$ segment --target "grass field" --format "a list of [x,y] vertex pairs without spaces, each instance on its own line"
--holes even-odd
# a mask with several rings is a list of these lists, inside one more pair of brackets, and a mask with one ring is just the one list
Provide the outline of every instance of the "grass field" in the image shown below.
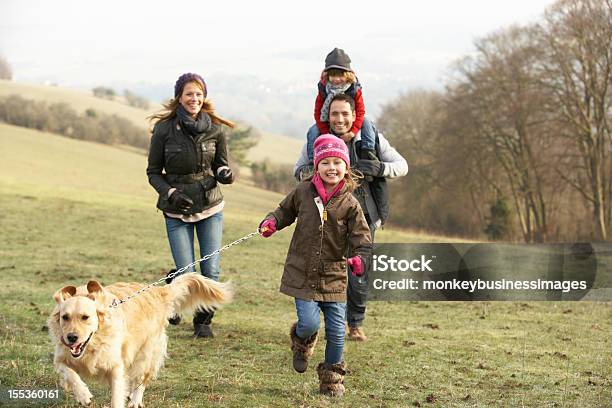
[[251,161],[260,161],[268,159],[276,163],[287,164],[293,165],[298,159],[306,139],[305,132],[303,140],[269,133],[263,133],[259,143],[248,152],[247,159]]
[[[223,253],[221,280],[231,279],[237,289],[235,301],[215,316],[213,340],[192,340],[190,323],[170,327],[168,358],[160,376],[144,394],[147,407],[489,407],[606,407],[612,406],[611,304],[582,302],[569,303],[559,302],[370,302],[365,328],[371,340],[362,344],[348,343],[344,354],[349,367],[345,398],[336,400],[318,396],[316,372],[311,368],[301,376],[292,370],[287,331],[296,314],[291,299],[277,292],[291,231],[283,231],[268,240],[257,237]],[[146,157],[130,152],[0,124],[0,160],[4,169],[0,176],[0,267],[3,283],[0,287],[0,388],[54,389],[60,386],[50,358],[52,348],[44,324],[53,304],[51,293],[67,284],[83,284],[93,277],[107,284],[116,281],[148,282],[160,278],[172,264],[161,214],[154,209],[155,195],[145,179]],[[254,231],[260,219],[278,203],[282,196],[238,183],[224,188],[226,199],[224,243]],[[381,242],[439,242],[447,239],[387,229],[376,237]],[[110,404],[109,390],[90,381],[95,408]],[[72,407],[77,405],[71,395],[48,407]],[[314,353],[313,366],[323,359],[323,341]]]

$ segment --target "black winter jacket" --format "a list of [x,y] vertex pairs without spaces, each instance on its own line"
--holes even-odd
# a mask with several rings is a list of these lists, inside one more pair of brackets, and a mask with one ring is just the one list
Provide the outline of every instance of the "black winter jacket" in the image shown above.
[[[182,130],[179,119],[175,117],[155,124],[149,151],[147,173],[149,182],[160,195],[156,207],[165,212],[181,214],[193,214],[201,212],[218,204],[224,199],[215,177],[219,168],[228,167],[228,157],[226,137],[224,127],[213,123],[208,131],[195,137]],[[168,192],[171,188],[176,188],[186,194],[194,201],[194,205],[186,212],[172,206],[168,200]]]

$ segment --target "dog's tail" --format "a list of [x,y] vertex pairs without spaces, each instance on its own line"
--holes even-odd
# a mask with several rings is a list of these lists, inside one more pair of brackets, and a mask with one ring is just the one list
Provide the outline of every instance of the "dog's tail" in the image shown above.
[[173,308],[173,313],[180,314],[187,312],[193,312],[199,309],[211,311],[217,309],[231,301],[233,296],[233,290],[230,283],[220,283],[196,273],[186,273],[174,279],[172,283],[164,287],[168,292]]

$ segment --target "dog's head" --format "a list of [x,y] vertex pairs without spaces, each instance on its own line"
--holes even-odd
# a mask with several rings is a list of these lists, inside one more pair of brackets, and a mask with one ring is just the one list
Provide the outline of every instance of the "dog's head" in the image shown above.
[[84,352],[87,345],[98,328],[104,320],[108,305],[102,302],[105,298],[103,289],[99,282],[95,281],[90,281],[85,288],[77,288],[74,286],[66,286],[56,292],[53,297],[57,304],[51,318],[57,324],[59,340],[69,349],[72,357],[77,358],[81,357]]

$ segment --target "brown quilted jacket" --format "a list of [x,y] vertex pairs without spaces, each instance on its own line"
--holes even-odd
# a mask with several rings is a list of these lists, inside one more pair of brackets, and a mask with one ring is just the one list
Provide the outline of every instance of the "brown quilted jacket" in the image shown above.
[[365,271],[368,267],[372,248],[370,231],[359,203],[345,185],[324,207],[320,198],[311,182],[307,180],[302,182],[280,203],[278,208],[267,216],[275,218],[278,231],[290,225],[297,219],[297,225],[291,241],[286,260],[280,288],[281,293],[301,299],[329,302],[346,302],[347,272],[346,258],[357,255],[361,256]]

